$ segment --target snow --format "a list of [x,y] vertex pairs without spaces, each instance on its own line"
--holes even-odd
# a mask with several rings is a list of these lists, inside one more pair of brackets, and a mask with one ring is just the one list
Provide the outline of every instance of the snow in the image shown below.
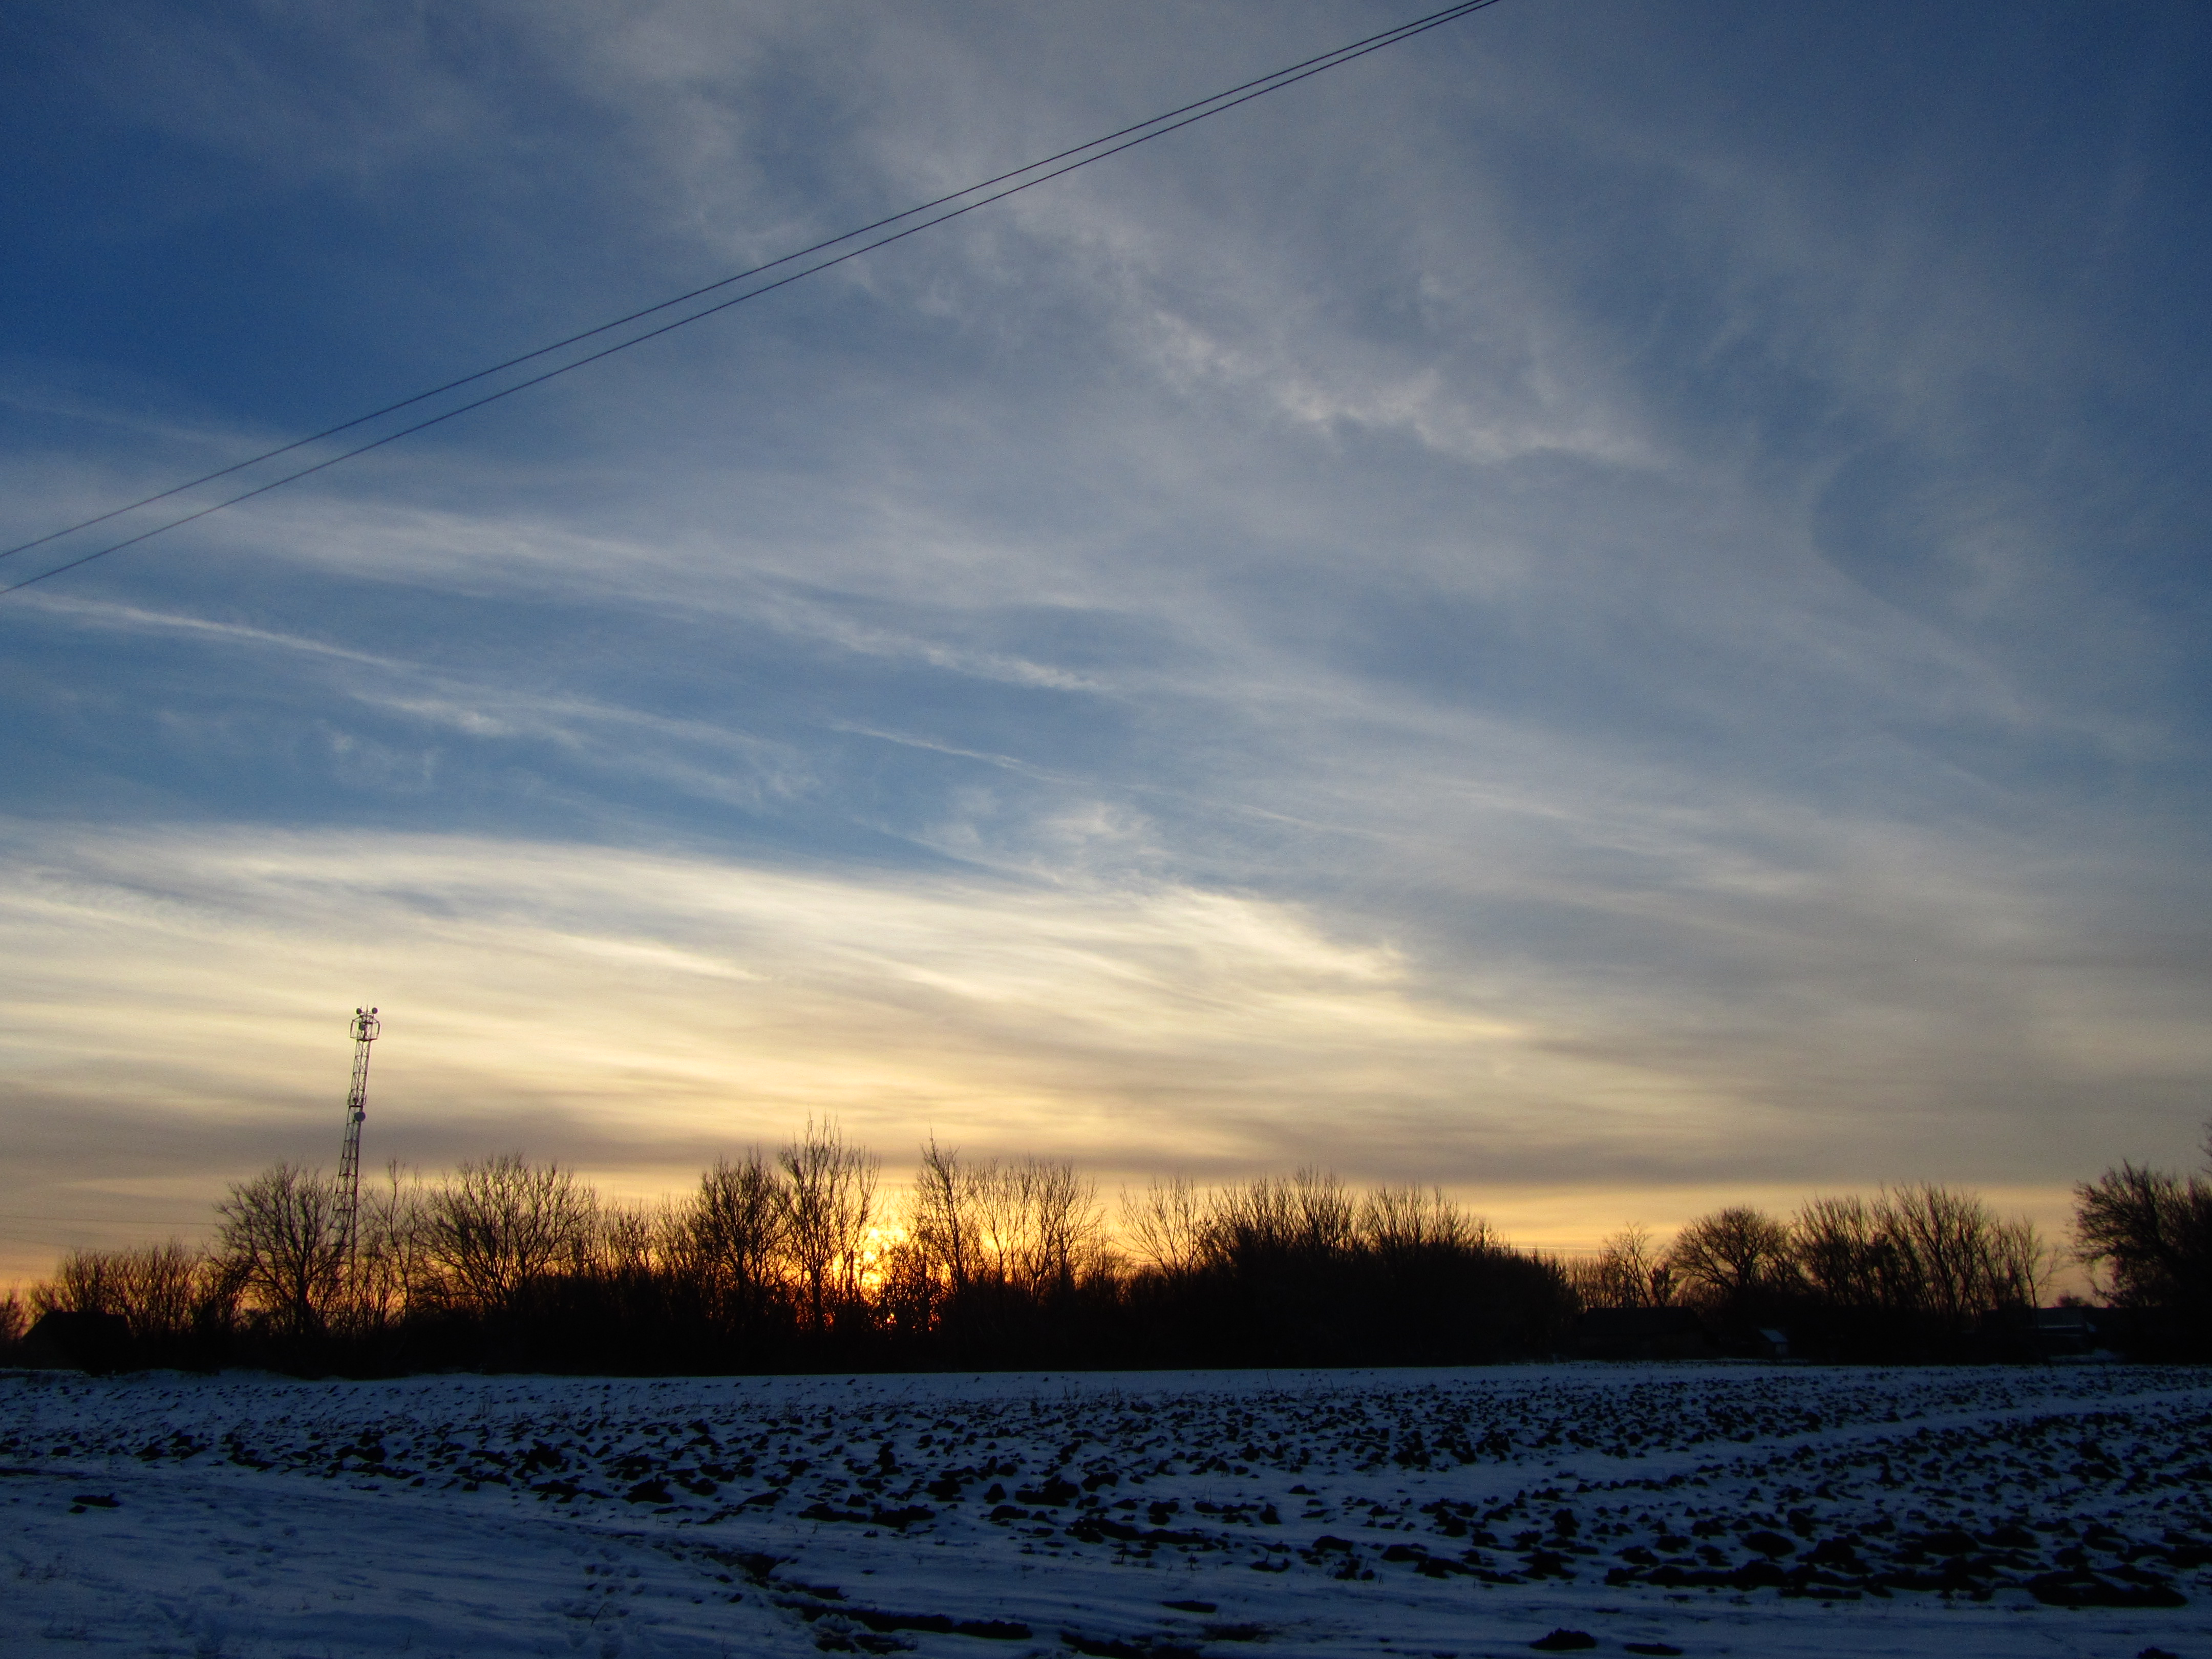
[[2199,1371],[2100,1365],[1974,1369],[1579,1365],[1459,1370],[624,1380],[451,1376],[315,1383],[264,1376],[0,1374],[0,1651],[329,1656],[363,1654],[732,1655],[899,1651],[955,1659],[1063,1656],[1523,1655],[1553,1630],[1586,1632],[1597,1653],[2017,1656],[2212,1652],[2212,1378]]

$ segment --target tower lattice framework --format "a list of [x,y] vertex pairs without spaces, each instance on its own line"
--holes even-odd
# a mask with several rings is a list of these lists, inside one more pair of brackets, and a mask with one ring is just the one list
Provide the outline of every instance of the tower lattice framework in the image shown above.
[[360,1182],[360,1145],[372,1046],[381,1032],[377,1008],[357,1009],[350,1027],[355,1042],[352,1073],[347,1103],[346,1125],[337,1185],[340,1212],[340,1256],[349,1270],[356,1249]]

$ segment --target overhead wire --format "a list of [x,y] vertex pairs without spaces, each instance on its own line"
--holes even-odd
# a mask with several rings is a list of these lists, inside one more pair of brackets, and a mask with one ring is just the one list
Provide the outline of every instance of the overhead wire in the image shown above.
[[533,349],[1,551],[0,560],[9,558],[541,358],[922,215],[933,215],[741,293],[551,368],[61,563],[0,590],[4,597],[573,371],[950,221],[1495,4],[1498,0],[1464,1],[1071,148]]
[[1476,0],[1294,64],[885,217],[482,368],[304,436],[0,551],[2,560],[221,478],[597,336],[945,204],[1174,118],[1358,49],[1371,50],[1494,2]]

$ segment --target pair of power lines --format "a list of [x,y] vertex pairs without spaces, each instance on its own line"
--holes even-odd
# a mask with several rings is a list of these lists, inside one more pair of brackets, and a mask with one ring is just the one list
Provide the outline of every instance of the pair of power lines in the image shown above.
[[[926,230],[1483,9],[1498,0],[1466,0],[939,198],[521,354],[0,551],[0,562],[48,547],[66,556],[37,574],[0,587],[0,597],[27,588],[705,319]],[[278,475],[137,530],[81,551],[70,551],[71,539],[167,502],[181,507],[180,497],[289,456],[295,462]],[[302,453],[350,433],[357,440],[316,459]],[[362,436],[362,428],[416,413],[381,435]],[[430,414],[420,411],[455,393],[462,399]]]

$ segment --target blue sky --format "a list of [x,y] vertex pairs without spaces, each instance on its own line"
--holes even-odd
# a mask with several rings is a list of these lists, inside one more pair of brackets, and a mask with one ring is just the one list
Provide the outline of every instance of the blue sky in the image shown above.
[[[356,1002],[385,1008],[368,1156],[426,1164],[515,1146],[641,1194],[827,1110],[898,1164],[926,1133],[970,1150],[1075,1156],[1111,1181],[1329,1164],[1352,1178],[1442,1181],[1525,1237],[1571,1244],[1719,1201],[1944,1178],[2052,1218],[2069,1183],[2121,1158],[2187,1161],[2212,1106],[2212,896],[2206,875],[2208,21],[2199,7],[1504,4],[0,603],[0,1230],[27,1273],[61,1243],[166,1232],[269,1158],[333,1158]],[[0,269],[0,540],[16,541],[1416,14],[1373,3],[558,3],[10,7],[0,24],[6,246]],[[20,579],[83,540],[0,563]]]

